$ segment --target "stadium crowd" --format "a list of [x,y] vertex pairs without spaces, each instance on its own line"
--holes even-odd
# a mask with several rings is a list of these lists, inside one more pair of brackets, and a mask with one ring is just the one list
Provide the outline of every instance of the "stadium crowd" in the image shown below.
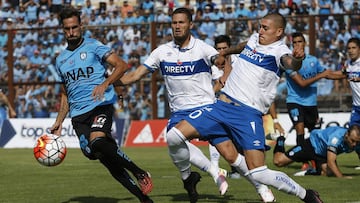
[[[13,41],[14,48],[13,53],[14,61],[13,78],[15,83],[24,82],[55,82],[61,80],[55,69],[55,57],[67,46],[63,35],[59,28],[58,14],[62,7],[69,5],[74,5],[81,11],[84,26],[87,26],[84,35],[96,38],[111,48],[123,59],[128,63],[130,71],[134,69],[144,62],[151,50],[149,31],[149,23],[153,21],[163,23],[157,25],[157,33],[158,44],[165,43],[171,40],[170,15],[175,7],[187,7],[193,12],[194,26],[191,34],[214,46],[214,37],[224,34],[231,35],[233,45],[246,39],[257,30],[258,19],[270,12],[278,12],[287,17],[287,25],[285,30],[289,47],[291,43],[291,34],[295,32],[302,32],[308,38],[309,25],[307,15],[316,15],[316,50],[315,56],[319,58],[324,67],[334,70],[340,70],[346,58],[346,43],[352,37],[360,37],[360,8],[358,0],[323,0],[319,1],[303,0],[284,1],[280,0],[264,1],[222,0],[216,3],[211,0],[186,1],[167,0],[163,1],[141,0],[137,2],[122,1],[121,5],[114,0],[100,1],[99,5],[95,5],[91,0],[26,0],[12,1],[2,0],[0,4],[0,81],[8,81],[8,69],[7,65],[8,51],[7,43],[8,39],[7,29],[17,29]],[[59,107],[58,96],[60,92],[60,85],[38,85],[16,85],[15,102],[17,118],[34,118],[55,117]],[[116,105],[116,117],[135,120],[144,120],[153,118],[152,113],[150,80],[145,79],[143,83],[124,87],[122,97]],[[321,79],[318,83],[318,95],[326,95],[339,92],[350,92],[346,82]],[[164,83],[160,81],[158,86],[157,99],[158,107],[157,118],[167,118],[167,106]],[[278,90],[279,96],[286,94],[284,84],[280,83]],[[107,67],[110,75],[112,67]]]

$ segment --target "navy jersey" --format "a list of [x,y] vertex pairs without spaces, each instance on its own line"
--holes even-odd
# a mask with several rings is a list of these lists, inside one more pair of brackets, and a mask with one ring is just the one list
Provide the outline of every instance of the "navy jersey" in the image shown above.
[[94,88],[104,82],[106,78],[105,79],[106,68],[103,63],[105,58],[111,51],[111,49],[95,39],[85,38],[81,45],[72,51],[65,49],[56,59],[56,69],[60,76],[62,81],[64,84],[68,98],[70,117],[72,117],[86,113],[98,106],[115,103],[116,99],[116,94],[112,85],[105,91],[103,101],[95,100],[91,95]]
[[[303,106],[317,106],[317,83],[315,82],[305,87],[302,87],[299,85],[290,77],[297,73],[291,70],[287,70],[286,73],[287,90],[288,94],[286,101],[288,103],[294,103],[299,104]],[[326,70],[321,66],[317,58],[310,55],[306,55],[306,56],[302,63],[302,67],[296,72],[304,79],[307,79],[315,77],[318,74]]]

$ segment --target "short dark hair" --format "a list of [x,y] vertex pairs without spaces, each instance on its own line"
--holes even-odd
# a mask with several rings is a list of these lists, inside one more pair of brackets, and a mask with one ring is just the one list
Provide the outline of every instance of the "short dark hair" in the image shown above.
[[174,16],[176,14],[182,13],[186,15],[190,22],[192,22],[192,16],[191,12],[188,8],[182,7],[181,8],[177,8],[177,9],[173,11],[172,16]]
[[350,42],[355,43],[359,48],[360,46],[360,39],[356,37],[353,37],[349,39],[347,43],[347,46]]
[[292,39],[294,39],[296,37],[301,37],[304,42],[306,42],[304,35],[300,32],[296,32],[292,34]]
[[225,42],[230,48],[231,44],[231,40],[229,36],[227,35],[220,35],[216,37],[215,36],[214,42],[216,46],[217,44]]
[[69,18],[74,17],[74,16],[78,18],[78,21],[81,25],[81,12],[77,9],[71,6],[67,6],[63,8],[59,15],[59,20],[61,25],[63,24],[63,20]]

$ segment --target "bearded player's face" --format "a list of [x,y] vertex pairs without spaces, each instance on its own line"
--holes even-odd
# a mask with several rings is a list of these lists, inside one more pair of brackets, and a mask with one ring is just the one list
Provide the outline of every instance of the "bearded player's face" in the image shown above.
[[76,45],[80,42],[82,38],[81,29],[81,25],[79,22],[78,18],[76,16],[72,16],[74,17],[67,18],[63,20],[63,28],[65,35],[65,37],[69,45]]

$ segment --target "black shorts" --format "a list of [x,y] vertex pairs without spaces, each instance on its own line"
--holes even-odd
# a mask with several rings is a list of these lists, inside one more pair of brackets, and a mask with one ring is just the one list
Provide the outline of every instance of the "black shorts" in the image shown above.
[[[72,118],[72,124],[77,135],[80,141],[80,145],[83,150],[85,144],[87,145],[90,141],[90,133],[92,132],[99,131],[104,132],[107,137],[111,139],[113,139],[111,134],[112,120],[114,112],[114,108],[112,104],[108,105],[105,105],[96,107],[96,108],[89,112]],[[85,137],[86,141],[84,139]]]
[[303,122],[305,127],[308,128],[309,131],[312,131],[315,127],[316,124],[319,117],[318,108],[317,106],[304,106],[294,103],[287,103],[287,107],[289,116],[294,126],[295,125],[298,123]]
[[311,144],[310,139],[306,139],[303,145],[298,145],[293,147],[284,154],[290,159],[296,162],[307,162],[313,160],[316,162],[316,166],[317,172],[320,172],[321,174],[321,165],[325,163],[327,163],[327,161],[326,157],[322,157],[318,155],[316,155],[313,147]]

